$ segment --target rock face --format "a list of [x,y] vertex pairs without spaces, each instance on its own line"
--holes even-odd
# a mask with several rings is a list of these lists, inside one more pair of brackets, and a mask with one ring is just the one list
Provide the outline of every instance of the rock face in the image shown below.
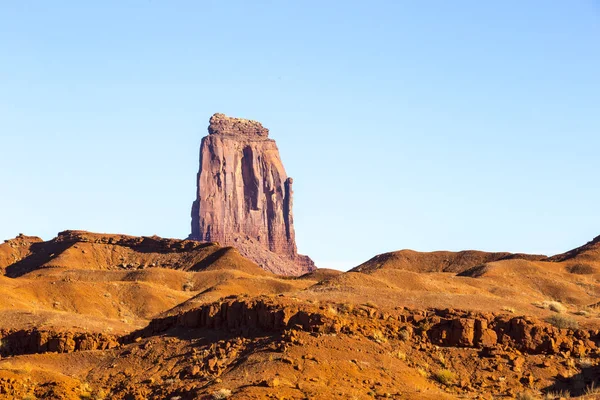
[[[239,118],[231,118],[221,114],[214,114],[211,118],[207,136],[202,139],[200,153],[200,166],[197,178],[197,197],[192,206],[192,219],[190,239],[216,242],[237,247],[243,255],[258,263],[261,267],[272,272],[289,275],[298,275],[316,269],[309,257],[298,255],[295,240],[292,209],[293,202],[292,179],[286,175],[275,141],[268,137],[269,131],[258,122]],[[264,249],[274,254],[274,258],[265,253]]]

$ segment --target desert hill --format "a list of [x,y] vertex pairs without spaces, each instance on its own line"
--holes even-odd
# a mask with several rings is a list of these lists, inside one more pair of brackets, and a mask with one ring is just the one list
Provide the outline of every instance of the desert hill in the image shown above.
[[141,327],[154,317],[197,297],[213,300],[234,293],[250,295],[285,292],[310,285],[312,281],[293,281],[278,277],[265,271],[230,247],[222,247],[217,244],[184,240],[100,234],[81,231],[64,231],[52,240],[44,241],[38,238],[21,235],[0,245],[0,270],[6,276],[1,276],[0,295],[0,326],[5,329],[20,329],[47,326],[57,329],[81,329],[122,333],[133,327]]
[[400,251],[381,254],[354,268],[350,271],[368,273],[380,269],[397,269],[408,270],[416,272],[449,272],[460,273],[467,269],[489,262],[512,259],[541,260],[547,256],[539,255],[515,254],[505,252],[493,253],[472,250],[456,252],[445,251],[425,252],[419,252],[411,250],[402,250]]
[[491,398],[583,396],[598,384],[600,352],[599,287],[600,246],[597,239],[577,249],[554,257],[473,251],[421,253],[407,250],[379,255],[347,272],[319,269],[297,277],[275,275],[242,256],[236,249],[209,242],[64,231],[49,242],[24,234],[0,244],[0,398],[115,399],[262,399],[407,398],[412,399]]

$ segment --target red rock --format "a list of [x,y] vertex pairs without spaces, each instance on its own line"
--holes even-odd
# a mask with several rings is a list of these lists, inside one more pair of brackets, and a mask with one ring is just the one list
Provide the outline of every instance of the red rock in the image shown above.
[[[223,245],[234,246],[245,256],[251,259],[265,269],[279,274],[298,275],[315,270],[314,264],[309,257],[298,255],[295,240],[292,210],[293,202],[292,179],[286,175],[275,141],[268,137],[268,130],[256,121],[228,117],[222,114],[215,114],[210,118],[209,135],[202,139],[200,153],[200,165],[197,181],[197,197],[192,206],[192,222],[190,239],[217,242]],[[263,250],[275,253],[288,263],[283,263],[276,257],[272,257]]]

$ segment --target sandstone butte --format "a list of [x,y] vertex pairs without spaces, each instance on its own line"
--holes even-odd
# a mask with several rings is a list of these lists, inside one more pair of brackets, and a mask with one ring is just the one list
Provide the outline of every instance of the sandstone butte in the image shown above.
[[300,275],[317,269],[309,257],[297,253],[292,209],[293,205],[292,178],[287,176],[275,141],[269,138],[269,130],[256,121],[230,117],[217,113],[211,117],[207,135],[202,140],[200,148],[200,164],[197,179],[197,196],[192,206],[191,239],[200,241],[217,242],[222,245],[236,247],[242,255],[252,260],[267,271],[284,275]]

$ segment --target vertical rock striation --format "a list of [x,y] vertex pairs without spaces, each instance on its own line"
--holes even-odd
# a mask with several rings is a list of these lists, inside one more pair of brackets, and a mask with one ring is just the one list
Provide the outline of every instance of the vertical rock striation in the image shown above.
[[293,201],[292,178],[287,177],[275,141],[268,137],[269,131],[256,121],[228,117],[222,114],[215,114],[210,118],[209,134],[202,139],[200,151],[200,166],[197,178],[197,197],[192,207],[191,239],[216,242],[237,247],[242,254],[256,262],[265,269],[281,274],[296,275],[316,269],[311,259],[297,254],[292,211]]

